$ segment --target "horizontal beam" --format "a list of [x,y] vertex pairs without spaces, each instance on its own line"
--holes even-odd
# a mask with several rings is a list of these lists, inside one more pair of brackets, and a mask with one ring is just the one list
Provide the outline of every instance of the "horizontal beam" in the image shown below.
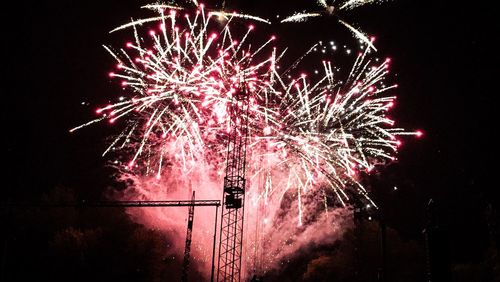
[[33,203],[35,204],[16,203],[2,204],[3,207],[38,207],[42,208],[47,207],[47,208],[54,207],[54,208],[61,207],[87,207],[91,208],[110,207],[172,207],[195,206],[220,206],[220,200],[180,200],[178,201],[105,201],[91,202],[63,203]]

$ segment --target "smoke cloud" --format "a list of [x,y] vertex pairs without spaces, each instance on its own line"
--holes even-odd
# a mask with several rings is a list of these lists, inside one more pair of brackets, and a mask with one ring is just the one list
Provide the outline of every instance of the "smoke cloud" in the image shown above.
[[[306,190],[301,186],[290,185],[285,172],[269,171],[265,173],[250,174],[245,203],[245,216],[242,272],[248,275],[255,273],[261,274],[278,269],[292,257],[310,248],[332,243],[341,239],[344,231],[351,226],[351,213],[348,208],[335,207],[330,203],[322,190],[318,188]],[[125,190],[113,194],[114,198],[121,200],[191,200],[192,191],[196,191],[196,200],[220,200],[222,195],[223,175],[208,164],[198,163],[196,170],[184,171],[171,167],[165,168],[160,179],[156,177],[140,175],[124,172],[120,174],[119,180],[127,185]],[[188,207],[154,207],[141,209],[133,208],[126,210],[132,220],[147,227],[159,229],[172,239],[173,243],[167,253],[175,253],[182,259],[185,243],[188,212]],[[214,226],[217,219],[217,237],[220,233],[220,208],[215,218],[215,207],[195,207],[191,251],[191,266],[208,278],[211,272]],[[219,237],[216,239],[215,266],[217,269],[218,243]]]

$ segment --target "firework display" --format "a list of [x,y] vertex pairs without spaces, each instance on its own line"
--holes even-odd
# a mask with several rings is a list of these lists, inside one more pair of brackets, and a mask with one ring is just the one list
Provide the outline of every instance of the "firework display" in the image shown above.
[[[259,236],[252,237],[246,247],[247,257],[275,237],[264,238],[272,225],[274,229],[297,227],[304,224],[304,196],[321,190],[318,202],[327,216],[329,206],[339,207],[347,206],[352,197],[358,197],[376,208],[359,178],[361,174],[366,174],[394,159],[401,142],[401,136],[410,135],[421,136],[421,131],[410,132],[394,126],[394,122],[389,116],[390,109],[395,105],[397,85],[388,81],[390,59],[380,60],[373,56],[373,40],[364,35],[361,47],[344,77],[330,60],[317,61],[321,71],[315,70],[315,76],[297,72],[302,61],[326,43],[318,42],[304,56],[288,67],[282,66],[286,53],[274,47],[275,36],[257,36],[255,24],[266,20],[248,15],[223,13],[219,11],[208,11],[201,3],[194,12],[175,6],[156,4],[144,6],[158,14],[154,17],[130,22],[114,30],[133,30],[134,39],[121,48],[104,47],[117,61],[116,69],[108,74],[111,79],[121,84],[124,94],[117,101],[96,110],[97,118],[70,131],[76,130],[98,122],[109,122],[124,129],[110,143],[103,155],[111,153],[125,174],[144,182],[169,183],[171,190],[186,190],[186,183],[221,183],[226,152],[225,137],[232,130],[228,110],[233,97],[243,85],[251,95],[249,100],[247,173],[250,183],[247,192],[247,201],[259,211],[246,213],[247,222],[254,222]],[[289,231],[282,240],[271,247],[266,262],[276,262],[281,258],[291,236],[297,233]],[[291,193],[296,214],[285,224],[278,214],[284,201]],[[141,198],[150,198],[161,193],[148,185],[136,189]],[[344,1],[336,10],[348,10],[373,1]],[[221,184],[207,185],[200,190],[214,190],[204,195],[220,195]],[[297,14],[281,21],[286,22],[307,18],[313,15]],[[324,1],[318,1],[331,13],[333,8]],[[335,199],[333,203],[326,201],[330,198]]]

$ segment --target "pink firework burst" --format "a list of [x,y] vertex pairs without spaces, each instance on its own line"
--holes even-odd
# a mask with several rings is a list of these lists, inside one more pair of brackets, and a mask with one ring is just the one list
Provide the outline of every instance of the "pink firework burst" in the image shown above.
[[[244,252],[248,257],[264,248],[268,251],[263,263],[271,267],[306,241],[320,241],[338,235],[338,226],[343,226],[342,209],[327,210],[329,206],[346,206],[351,197],[361,197],[376,207],[359,180],[361,173],[369,173],[378,165],[393,160],[400,144],[399,136],[409,135],[422,136],[421,131],[411,132],[396,127],[388,115],[397,98],[390,93],[398,86],[387,82],[390,60],[379,62],[371,57],[372,48],[366,47],[356,58],[347,77],[341,80],[336,77],[334,66],[328,61],[317,63],[323,67],[321,78],[311,79],[305,73],[293,78],[288,71],[282,73],[278,66],[284,55],[273,48],[274,35],[256,45],[253,39],[254,25],[241,26],[242,15],[224,14],[225,23],[218,22],[219,12],[206,12],[201,5],[193,15],[184,14],[181,8],[164,5],[147,5],[159,13],[155,17],[134,21],[116,29],[133,28],[135,40],[116,50],[110,47],[104,47],[117,61],[116,70],[109,74],[112,79],[120,81],[127,95],[115,103],[100,108],[96,111],[99,117],[70,131],[104,120],[124,125],[123,131],[115,137],[104,153],[121,151],[128,158],[122,165],[123,177],[135,181],[124,197],[128,199],[150,199],[187,198],[188,190],[196,186],[200,198],[220,198],[226,147],[225,138],[231,127],[228,112],[235,94],[243,87],[250,93],[248,117],[249,134],[247,159],[249,180],[247,191],[247,203],[254,207],[253,212],[247,212],[245,221],[252,226],[247,228]],[[149,223],[161,218],[180,228],[184,214],[155,210],[142,214],[142,222]],[[210,242],[213,214],[206,213],[198,235],[198,240]],[[211,249],[209,245],[198,248],[200,262],[206,263]],[[312,224],[307,214],[317,213],[318,205],[325,208]],[[144,37],[138,26],[149,22],[153,24]],[[283,216],[283,202],[289,202],[289,211]],[[330,194],[339,205],[327,203]],[[275,235],[277,230],[281,231],[278,239]]]

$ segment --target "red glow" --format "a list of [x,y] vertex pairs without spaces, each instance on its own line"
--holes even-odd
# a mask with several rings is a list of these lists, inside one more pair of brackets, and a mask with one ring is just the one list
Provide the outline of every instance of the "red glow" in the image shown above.
[[416,137],[419,138],[423,137],[424,134],[423,131],[419,130],[418,129],[415,133]]

